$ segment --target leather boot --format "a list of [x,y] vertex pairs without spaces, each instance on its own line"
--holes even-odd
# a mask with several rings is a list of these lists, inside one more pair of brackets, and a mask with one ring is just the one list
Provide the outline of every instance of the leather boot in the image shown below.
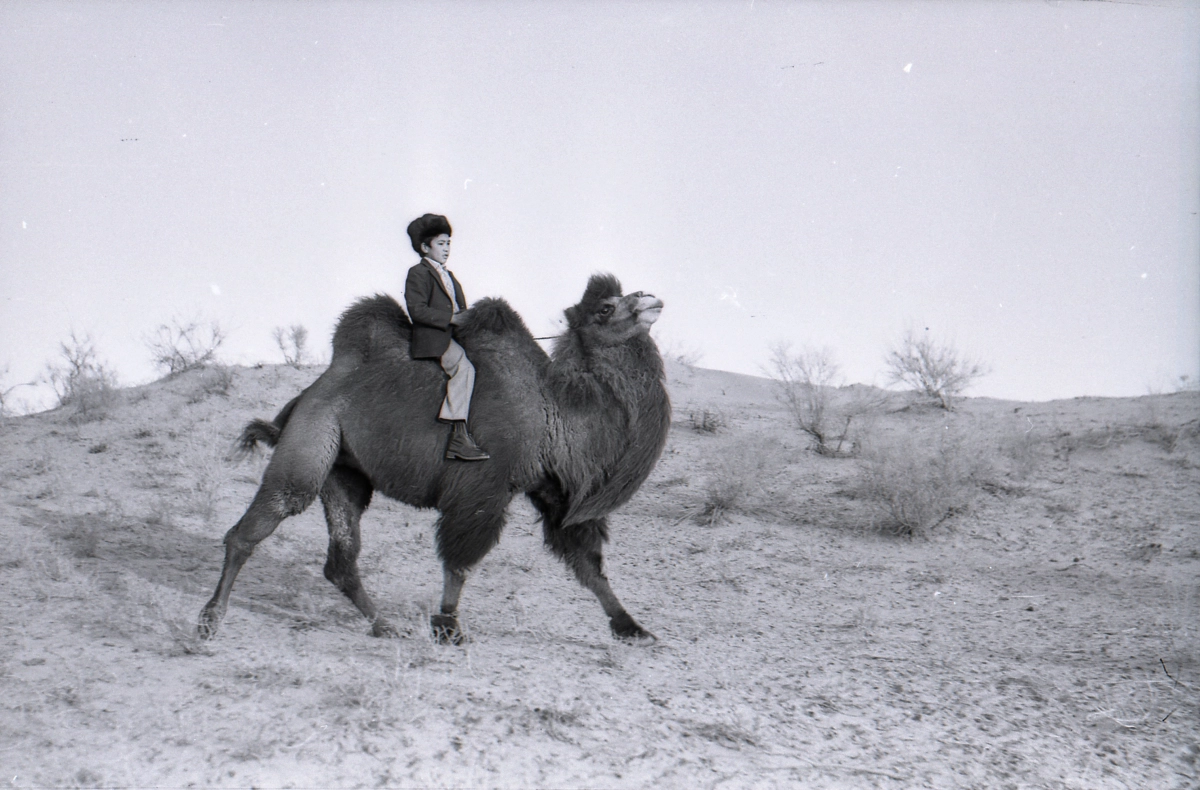
[[481,461],[490,458],[489,454],[477,445],[468,432],[465,421],[453,421],[452,426],[452,431],[445,457],[448,460]]

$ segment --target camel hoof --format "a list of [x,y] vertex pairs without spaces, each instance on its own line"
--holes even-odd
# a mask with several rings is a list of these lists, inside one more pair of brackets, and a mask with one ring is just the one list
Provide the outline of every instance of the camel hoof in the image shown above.
[[434,637],[439,644],[461,645],[466,640],[460,628],[456,615],[450,614],[434,614],[431,618],[431,624]]
[[610,624],[614,636],[628,643],[639,646],[649,646],[657,643],[657,638],[650,632],[641,627],[633,618],[626,613],[622,613],[611,619]]
[[220,621],[210,610],[206,609],[201,612],[197,626],[197,637],[203,641],[208,641],[215,637],[217,633]]
[[637,647],[650,647],[657,643],[657,637],[652,633],[643,629],[639,634],[618,635],[618,639],[627,644]]
[[388,621],[383,618],[377,618],[372,625],[371,636],[379,638],[399,638],[401,635],[397,628]]

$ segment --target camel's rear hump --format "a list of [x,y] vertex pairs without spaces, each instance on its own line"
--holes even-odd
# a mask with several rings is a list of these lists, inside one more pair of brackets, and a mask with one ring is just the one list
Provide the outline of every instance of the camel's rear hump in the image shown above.
[[393,297],[382,294],[360,299],[344,312],[337,325],[333,339],[333,356],[335,360],[340,356],[352,355],[364,360],[370,355],[371,349],[377,345],[396,348],[402,347],[406,354],[410,343],[412,326],[408,316]]

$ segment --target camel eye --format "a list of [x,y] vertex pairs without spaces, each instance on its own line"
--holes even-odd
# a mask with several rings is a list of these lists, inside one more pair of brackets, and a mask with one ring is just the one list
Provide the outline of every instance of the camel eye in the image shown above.
[[612,304],[604,304],[597,313],[602,317],[606,317],[610,316],[613,312],[615,308]]

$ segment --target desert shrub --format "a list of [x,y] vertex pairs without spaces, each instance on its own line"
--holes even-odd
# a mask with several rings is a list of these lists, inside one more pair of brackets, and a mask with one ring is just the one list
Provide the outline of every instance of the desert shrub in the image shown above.
[[285,329],[281,327],[275,327],[272,335],[284,358],[285,364],[297,369],[308,363],[308,354],[307,343],[308,331],[303,325],[293,325]]
[[932,399],[945,410],[952,410],[954,397],[959,395],[976,380],[986,374],[987,370],[983,364],[966,358],[950,345],[939,343],[928,337],[919,337],[910,329],[905,334],[898,347],[889,351],[885,358],[890,384],[902,384],[919,393]]
[[115,373],[99,360],[95,345],[89,335],[78,336],[72,329],[69,341],[60,343],[60,361],[48,365],[47,378],[55,393],[60,407],[69,407],[73,409],[72,419],[87,421],[103,418],[106,408],[115,399],[117,382]]
[[881,408],[882,400],[859,395],[839,400],[836,396],[842,374],[831,349],[806,347],[795,353],[787,342],[778,342],[772,346],[767,373],[776,385],[776,397],[786,408],[795,427],[810,438],[812,449],[822,455],[840,457],[854,454],[856,444],[852,432],[865,416]]
[[7,381],[9,373],[9,369],[6,364],[0,371],[0,418],[6,417],[12,415],[12,405],[11,400],[13,391],[20,385],[14,385],[8,386]]
[[1146,398],[1141,400],[1143,411],[1143,417],[1137,424],[1124,428],[1125,432],[1148,443],[1158,446],[1168,453],[1174,453],[1181,443],[1200,438],[1200,419],[1195,419],[1175,424],[1164,414],[1161,401],[1156,398]]
[[840,377],[840,372],[831,350],[807,347],[794,354],[787,342],[779,342],[772,346],[769,372],[777,387],[777,396],[787,409],[796,427],[809,436],[816,451],[821,454],[832,455],[836,452],[831,442],[836,441],[839,450],[845,438],[845,430],[840,438],[834,438],[834,416],[830,410],[831,392]]
[[880,525],[883,529],[905,535],[923,535],[951,516],[965,509],[984,480],[987,464],[982,454],[967,445],[963,438],[948,428],[941,428],[937,437],[908,434],[885,440],[873,440],[865,446],[859,460],[860,478],[859,493],[876,507],[882,517]]
[[714,434],[727,425],[724,415],[718,410],[707,407],[694,409],[689,412],[689,425],[696,432],[708,434]]
[[779,442],[763,437],[741,436],[723,442],[710,457],[703,476],[698,501],[690,510],[699,522],[710,525],[718,524],[730,513],[738,512],[748,514],[760,513],[768,509],[768,485],[784,468],[785,454]]
[[187,401],[192,404],[201,402],[206,396],[213,395],[227,396],[234,379],[234,372],[232,367],[221,364],[213,364],[200,371],[199,377],[196,382],[196,388]]
[[145,341],[154,365],[170,376],[212,364],[215,360],[216,352],[226,338],[224,330],[215,321],[203,327],[196,321],[185,323],[173,318],[170,324],[162,324]]
[[1200,419],[1173,426],[1159,421],[1151,422],[1139,427],[1141,438],[1145,441],[1158,446],[1169,453],[1173,453],[1184,440],[1195,440],[1200,438]]

